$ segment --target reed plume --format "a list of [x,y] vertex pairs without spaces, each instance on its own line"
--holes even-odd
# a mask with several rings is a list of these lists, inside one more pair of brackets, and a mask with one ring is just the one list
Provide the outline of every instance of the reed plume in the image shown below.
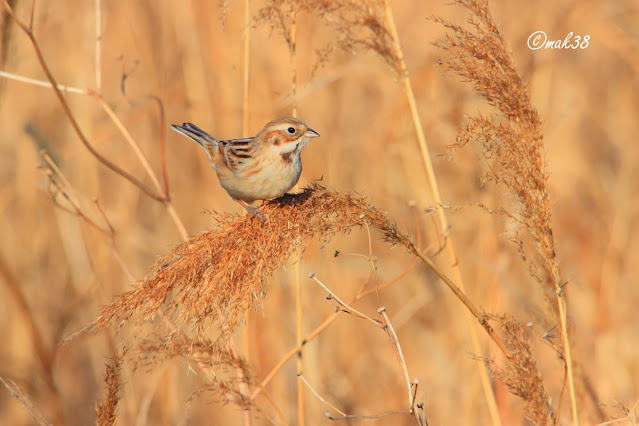
[[525,415],[533,424],[549,426],[554,424],[553,413],[550,403],[544,387],[541,374],[538,370],[527,333],[526,327],[509,314],[502,315],[490,315],[491,319],[496,321],[499,325],[501,335],[504,341],[511,350],[511,354],[503,365],[498,365],[492,360],[486,361],[494,377],[503,382],[510,391],[525,401]]
[[[352,227],[361,226],[366,222],[382,231],[385,238],[392,241],[398,237],[395,225],[360,195],[352,193],[342,194],[330,191],[316,183],[303,190],[300,194],[288,195],[264,204],[262,208],[267,220],[262,224],[258,219],[211,211],[211,217],[216,223],[213,229],[177,246],[158,260],[146,278],[133,289],[117,296],[112,303],[102,308],[101,314],[91,328],[98,329],[116,323],[121,327],[128,323],[140,327],[158,317],[158,313],[179,328],[190,329],[197,336],[203,336],[210,325],[219,324],[217,342],[226,342],[234,329],[242,320],[247,312],[260,303],[274,274],[306,239],[317,237],[325,241],[337,233],[348,232]],[[163,341],[166,348],[176,343],[180,333],[175,332]]]
[[[461,147],[471,142],[478,143],[482,148],[483,157],[489,161],[489,171],[484,175],[485,180],[505,186],[516,201],[516,211],[504,210],[505,214],[516,222],[521,230],[525,230],[536,241],[540,262],[533,262],[526,251],[522,239],[516,238],[520,254],[528,263],[531,276],[552,291],[556,297],[553,313],[556,320],[561,326],[562,336],[562,357],[565,361],[574,423],[578,423],[567,322],[566,307],[555,248],[551,218],[551,200],[546,186],[549,176],[545,156],[543,140],[543,124],[538,112],[531,102],[526,86],[518,72],[510,50],[491,14],[487,0],[458,0],[454,2],[471,12],[468,21],[469,29],[461,25],[438,18],[432,18],[451,31],[445,39],[434,43],[451,55],[442,62],[447,68],[463,78],[496,112],[490,117],[479,115],[469,117],[467,122],[459,131],[455,147]],[[545,269],[543,275],[538,272],[538,263]]]
[[385,22],[384,2],[376,0],[365,0],[361,1],[349,0],[307,0],[303,1],[289,0],[272,0],[259,10],[255,18],[257,24],[266,25],[283,36],[290,49],[294,42],[291,38],[291,29],[293,25],[293,18],[298,12],[307,13],[318,19],[333,31],[335,38],[327,45],[317,49],[318,56],[320,63],[327,60],[331,53],[340,50],[351,53],[370,50],[376,52],[397,74],[401,74],[400,63],[395,46],[395,42]]
[[556,259],[551,220],[551,200],[546,188],[549,175],[545,158],[543,140],[543,124],[538,112],[531,102],[526,85],[522,80],[517,70],[510,51],[490,13],[487,2],[479,1],[458,1],[472,12],[468,22],[473,30],[468,30],[458,24],[434,18],[454,33],[435,45],[453,54],[442,63],[472,85],[474,91],[482,96],[497,111],[494,117],[470,116],[466,124],[460,130],[455,147],[461,147],[470,142],[477,142],[482,146],[484,157],[490,161],[490,170],[484,175],[485,180],[505,185],[517,200],[517,211],[512,212],[519,222],[535,239],[543,256],[548,259]]
[[96,426],[107,426],[116,424],[117,416],[117,405],[122,396],[121,391],[122,385],[120,375],[123,360],[122,356],[118,354],[106,365],[106,369],[104,377],[104,381],[106,389],[106,394],[103,399],[98,401],[95,408],[96,419],[95,422]]

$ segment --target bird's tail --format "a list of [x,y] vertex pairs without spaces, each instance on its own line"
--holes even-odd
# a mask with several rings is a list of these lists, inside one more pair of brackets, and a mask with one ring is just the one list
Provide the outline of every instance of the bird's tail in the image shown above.
[[181,125],[171,125],[171,128],[177,132],[183,134],[196,142],[205,149],[210,159],[212,164],[214,159],[218,156],[218,140],[194,124],[186,122]]

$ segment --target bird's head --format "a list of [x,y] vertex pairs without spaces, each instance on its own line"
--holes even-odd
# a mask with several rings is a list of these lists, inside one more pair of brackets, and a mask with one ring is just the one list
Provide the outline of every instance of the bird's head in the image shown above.
[[319,134],[313,130],[302,120],[292,117],[282,117],[271,121],[264,127],[256,137],[263,139],[266,145],[271,149],[283,155],[290,155],[294,153],[299,153],[308,143],[313,138],[319,137]]

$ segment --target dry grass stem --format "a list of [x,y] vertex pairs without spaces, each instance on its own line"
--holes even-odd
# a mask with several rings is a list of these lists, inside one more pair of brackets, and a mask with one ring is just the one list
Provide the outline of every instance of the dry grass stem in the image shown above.
[[102,90],[102,21],[102,9],[101,0],[94,0],[95,18],[95,84],[96,82],[95,90],[99,95]]
[[[0,70],[0,77],[22,82],[37,86],[49,88],[53,88],[52,83],[48,81],[45,81],[33,78],[26,77]],[[85,95],[88,94],[87,89],[82,89],[74,87],[57,84],[57,89],[70,93],[81,94]]]
[[313,394],[322,402],[328,406],[335,411],[339,413],[343,416],[347,416],[344,412],[340,410],[330,403],[324,398],[312,387],[308,381],[304,376],[302,371],[298,371],[298,376]]
[[400,410],[394,410],[378,414],[370,415],[361,415],[353,414],[355,415],[334,416],[327,412],[324,413],[327,418],[331,420],[338,420],[361,419],[377,419],[390,416],[394,416],[400,414],[414,415],[411,411]]
[[14,398],[16,398],[32,417],[35,422],[41,426],[48,426],[52,425],[39,411],[28,396],[26,395],[14,381],[10,379],[5,380],[3,377],[0,377],[0,381]]
[[[59,101],[60,105],[76,134],[87,150],[101,163],[109,169],[135,185],[143,192],[157,201],[162,202],[176,225],[183,239],[187,240],[187,233],[181,220],[170,201],[166,164],[165,147],[165,122],[163,105],[159,98],[151,96],[158,104],[160,108],[161,134],[162,171],[164,180],[164,191],[160,186],[157,179],[144,155],[140,150],[138,145],[129,134],[115,114],[98,93],[89,89],[83,92],[93,96],[101,105],[120,130],[125,138],[131,145],[156,187],[156,191],[154,191],[141,181],[112,161],[100,154],[93,146],[81,128],[62,92],[64,90],[77,93],[77,91],[58,84],[45,59],[39,43],[34,33],[33,21],[35,2],[32,3],[30,18],[30,22],[26,24],[16,16],[12,7],[7,0],[2,0],[6,11],[14,21],[28,37],[38,59],[39,63]],[[100,61],[97,57],[101,53],[100,39],[96,39],[96,67],[100,67]],[[96,20],[100,20],[100,4],[96,2]],[[41,82],[30,79],[22,78],[22,81],[37,85]],[[99,83],[100,73],[99,68],[96,68],[96,77]]]
[[380,328],[384,325],[378,320],[376,320],[365,314],[353,308],[344,302],[336,295],[320,280],[312,273],[309,277],[320,285],[323,289],[327,291],[329,295],[328,298],[333,299],[338,303],[341,308],[336,308],[360,318],[368,321]]
[[386,312],[386,307],[379,307],[378,311],[384,320],[385,327],[394,346],[406,382],[408,394],[408,405],[412,411],[413,410],[414,396],[412,390],[412,384],[408,373],[408,369],[406,363],[398,337]]
[[244,0],[244,15],[243,50],[244,55],[243,66],[242,93],[243,97],[242,110],[242,137],[250,137],[249,131],[250,133],[249,121],[250,117],[249,100],[250,76],[250,37],[251,33],[250,22],[250,0]]
[[[41,66],[56,95],[65,114],[78,137],[90,153],[99,161],[108,168],[132,183],[149,196],[159,201],[165,200],[163,196],[156,193],[139,180],[123,169],[112,161],[106,158],[96,151],[80,127],[56,81],[42,53],[39,42],[35,36],[33,29],[33,20],[27,25],[15,15],[13,9],[9,4],[7,0],[2,0],[8,14],[12,17],[14,21],[25,33],[29,38]],[[32,6],[31,19],[33,16],[33,8]]]
[[621,423],[627,422],[631,425],[635,426],[639,424],[639,412],[636,410],[639,405],[639,401],[635,402],[635,404],[630,408],[629,408],[621,402],[615,400],[613,405],[601,404],[602,405],[608,407],[616,408],[617,410],[621,411],[624,417],[620,418],[613,418],[612,420],[596,424],[595,426],[606,426]]
[[[377,292],[381,289],[385,288],[397,282],[402,278],[416,266],[419,261],[418,259],[413,261],[410,265],[396,276],[374,288],[368,290],[364,290],[364,285],[357,294],[350,301],[346,303],[347,306],[351,305],[364,297]],[[264,388],[285,363],[289,359],[295,355],[299,349],[299,345],[290,349],[269,372],[255,390],[251,396],[251,400],[255,398]],[[303,342],[304,346],[321,334],[338,316],[344,310],[339,310],[328,317],[312,331],[304,337]]]

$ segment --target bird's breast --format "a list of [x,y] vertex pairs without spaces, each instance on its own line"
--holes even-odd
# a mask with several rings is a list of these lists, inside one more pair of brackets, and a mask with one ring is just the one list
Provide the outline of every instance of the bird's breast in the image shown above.
[[285,157],[279,154],[268,156],[257,156],[246,166],[234,173],[217,173],[221,184],[233,198],[239,199],[249,202],[257,200],[267,200],[282,196],[297,183],[301,174],[302,166],[299,153],[292,153],[292,155]]

